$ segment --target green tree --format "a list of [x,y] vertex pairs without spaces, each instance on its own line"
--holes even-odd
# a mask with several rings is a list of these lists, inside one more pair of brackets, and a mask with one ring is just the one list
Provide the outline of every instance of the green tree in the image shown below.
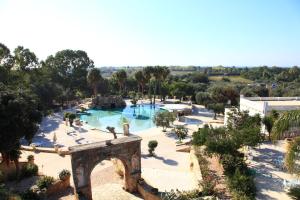
[[98,87],[102,79],[101,73],[99,69],[95,68],[91,69],[88,73],[87,79],[88,83],[93,89],[94,96],[97,96],[98,91]]
[[152,99],[151,95],[152,97],[151,88],[151,79],[153,71],[153,67],[152,66],[148,66],[144,68],[143,71],[143,72],[146,82],[148,82],[148,94],[150,101],[151,105],[152,103]]
[[213,117],[216,121],[217,117],[217,113],[218,114],[224,113],[224,104],[220,103],[214,103],[212,104],[207,104],[207,108],[211,110],[213,110],[214,113],[214,117]]
[[[0,67],[2,67],[7,70],[9,70],[13,67],[14,63],[14,58],[11,54],[9,49],[4,44],[0,43]],[[0,80],[4,80],[2,79],[0,79]]]
[[113,77],[117,82],[119,86],[119,92],[121,92],[121,93],[125,91],[125,83],[127,78],[127,74],[125,70],[120,70],[116,72],[113,75]]
[[173,113],[166,111],[162,112],[160,112],[156,113],[153,119],[153,120],[156,125],[156,126],[160,126],[163,127],[163,131],[165,132],[167,127],[169,127],[171,123],[175,121],[175,117]]
[[210,95],[208,92],[198,92],[196,95],[196,103],[202,105],[206,106],[205,107],[209,104],[211,100]]
[[187,136],[188,132],[188,129],[183,126],[177,126],[175,129],[175,133],[177,136],[179,140],[179,144],[180,143],[182,142],[182,138],[183,139]]
[[14,50],[15,66],[15,68],[19,70],[24,71],[32,68],[36,68],[38,65],[38,60],[35,54],[28,49],[23,48],[25,47],[19,46]]
[[0,150],[2,157],[5,162],[9,163],[9,160],[14,160],[16,164],[17,155],[15,151],[18,151],[20,145],[19,141],[23,137],[30,143],[34,135],[38,129],[38,124],[41,120],[42,116],[40,112],[37,108],[37,104],[35,99],[32,94],[25,90],[13,90],[7,87],[0,83],[0,104],[1,102],[0,111],[0,142]]
[[144,92],[144,88],[146,83],[146,79],[144,75],[143,71],[137,71],[135,74],[135,79],[137,80],[138,84],[138,92],[141,92],[143,96]]
[[192,75],[192,81],[195,83],[209,83],[209,80],[207,75],[203,73],[196,73]]
[[90,69],[94,68],[94,64],[92,60],[88,56],[86,52],[79,50],[70,50],[68,49],[57,52],[54,56],[52,55],[47,58],[46,61],[42,63],[42,67],[53,82],[61,85],[65,91],[68,87],[74,94],[78,90],[84,93],[87,91],[87,74]]

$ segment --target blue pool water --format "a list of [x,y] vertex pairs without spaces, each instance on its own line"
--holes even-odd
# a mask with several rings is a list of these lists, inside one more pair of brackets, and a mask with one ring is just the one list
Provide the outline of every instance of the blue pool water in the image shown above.
[[123,133],[123,124],[126,120],[129,124],[129,128],[130,132],[135,132],[145,130],[154,127],[155,125],[153,121],[153,117],[156,112],[161,112],[163,111],[158,105],[154,106],[147,104],[139,105],[136,107],[127,106],[123,108],[105,110],[93,109],[87,110],[89,115],[84,114],[80,116],[81,120],[88,123],[89,125],[98,129],[107,131],[106,128],[108,126],[115,127],[116,133]]

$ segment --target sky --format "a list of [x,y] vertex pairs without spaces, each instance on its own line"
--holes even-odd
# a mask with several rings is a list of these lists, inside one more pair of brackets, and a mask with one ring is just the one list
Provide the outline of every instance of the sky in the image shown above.
[[300,65],[300,0],[147,0],[13,0],[0,0],[0,41],[12,50],[20,45],[33,51],[39,59],[43,60],[61,50],[65,49],[82,50],[86,51],[97,67],[106,66],[136,66],[159,65],[178,65],[213,66],[217,65],[230,66],[257,66],[262,65],[275,66],[287,66]]

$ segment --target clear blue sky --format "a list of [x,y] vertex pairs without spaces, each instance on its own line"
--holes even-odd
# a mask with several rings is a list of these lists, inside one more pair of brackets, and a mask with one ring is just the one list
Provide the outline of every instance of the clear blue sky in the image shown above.
[[0,0],[0,22],[1,26],[0,41],[12,49],[18,45],[22,45],[34,51],[40,59],[44,59],[49,55],[63,49],[81,49],[87,51],[88,55],[95,61],[96,66],[160,65],[212,65],[239,66],[272,65],[283,66],[300,65],[300,0],[294,0],[105,0],[101,1],[67,0]]

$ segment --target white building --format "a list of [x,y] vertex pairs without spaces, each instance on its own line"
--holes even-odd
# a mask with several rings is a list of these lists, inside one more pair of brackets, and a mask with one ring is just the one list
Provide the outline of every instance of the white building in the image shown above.
[[[250,116],[255,116],[253,115],[259,114],[262,118],[269,114],[272,110],[275,110],[279,112],[287,111],[292,110],[296,110],[300,109],[300,97],[244,97],[242,94],[240,97],[240,110],[243,111],[248,111]],[[228,116],[228,112],[230,112],[230,109],[226,108],[225,111],[225,115],[224,124],[226,127]],[[265,132],[263,126],[262,131]]]

